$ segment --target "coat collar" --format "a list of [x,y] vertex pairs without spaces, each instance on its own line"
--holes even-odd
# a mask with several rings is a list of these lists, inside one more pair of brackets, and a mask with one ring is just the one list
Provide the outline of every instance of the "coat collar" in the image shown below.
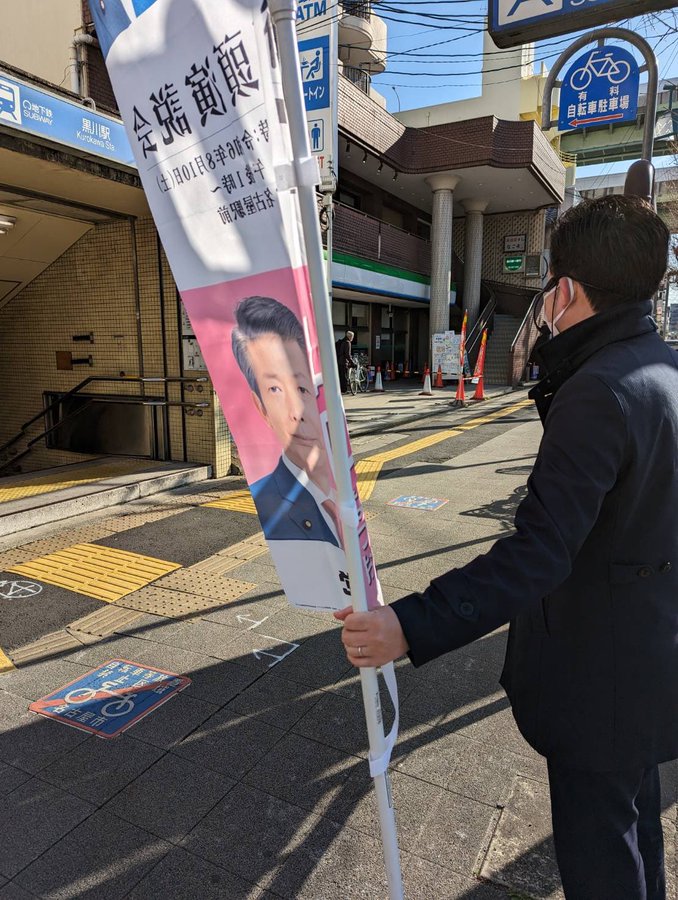
[[586,319],[563,332],[536,349],[534,355],[540,365],[546,371],[546,375],[527,395],[534,400],[543,422],[557,390],[583,363],[597,352],[610,344],[657,330],[652,315],[652,300],[639,302],[620,305]]

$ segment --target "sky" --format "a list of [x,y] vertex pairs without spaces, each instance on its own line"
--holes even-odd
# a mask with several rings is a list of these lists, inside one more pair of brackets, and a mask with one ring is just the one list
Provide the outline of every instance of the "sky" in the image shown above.
[[[385,97],[389,111],[392,112],[480,96],[483,37],[489,0],[399,0],[379,0],[374,9],[388,26],[387,67],[383,74],[373,77],[373,87]],[[660,80],[678,76],[678,11],[671,9],[623,20],[614,25],[629,28],[647,39],[658,59]],[[580,32],[540,42],[535,48],[536,68],[540,67],[542,59],[549,69],[557,57]],[[580,167],[581,175],[594,175],[628,169],[627,163]],[[665,166],[671,162],[669,156],[655,159],[656,166]],[[506,69],[507,80],[520,77],[516,69]],[[640,55],[630,45],[625,46],[640,59]]]

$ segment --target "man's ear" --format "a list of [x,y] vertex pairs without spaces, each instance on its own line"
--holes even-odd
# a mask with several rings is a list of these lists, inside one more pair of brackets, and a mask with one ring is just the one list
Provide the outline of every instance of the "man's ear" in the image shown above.
[[566,275],[559,280],[559,291],[561,295],[562,302],[564,306],[574,301],[576,296],[581,290],[581,286],[575,284],[571,278]]
[[254,405],[257,411],[268,425],[268,417],[263,403],[261,399],[255,391],[251,391],[251,397]]

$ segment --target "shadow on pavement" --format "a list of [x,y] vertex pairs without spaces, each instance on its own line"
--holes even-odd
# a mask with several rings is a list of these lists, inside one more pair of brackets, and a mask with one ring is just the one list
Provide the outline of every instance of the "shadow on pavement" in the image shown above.
[[[36,896],[132,898],[242,897],[333,898],[385,896],[378,827],[366,761],[367,746],[358,678],[345,660],[337,627],[286,607],[268,619],[265,633],[299,643],[299,648],[273,667],[240,650],[243,635],[234,628],[221,660],[129,634],[64,657],[45,679],[21,669],[5,678],[0,700],[4,730],[0,736],[6,828],[0,852],[0,873]],[[508,896],[504,890],[472,880],[478,853],[500,805],[506,804],[516,772],[540,778],[539,760],[515,737],[506,741],[508,702],[496,686],[506,636],[502,631],[418,670],[399,662],[402,727],[392,766],[407,896],[477,899]],[[64,668],[89,667],[118,655],[188,674],[193,680],[189,688],[115,740],[105,741],[26,712],[26,703],[68,681]],[[524,853],[547,855],[551,848],[536,846]],[[243,636],[256,643],[259,628]],[[312,620],[315,628],[292,637]]]

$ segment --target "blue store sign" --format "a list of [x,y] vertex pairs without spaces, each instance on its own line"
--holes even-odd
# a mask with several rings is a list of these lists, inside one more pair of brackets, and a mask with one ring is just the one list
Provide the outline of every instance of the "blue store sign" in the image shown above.
[[308,40],[300,41],[298,45],[299,51],[301,73],[304,95],[306,110],[317,110],[329,108],[330,104],[330,75],[329,52],[329,35],[322,35]]
[[589,51],[578,57],[569,69],[563,80],[560,93],[559,130],[566,131],[598,125],[615,124],[636,120],[637,115],[640,75],[639,66],[634,56],[622,47],[606,45]]
[[122,659],[113,659],[101,666],[28,706],[31,711],[60,721],[103,738],[114,738],[190,683],[190,678]]
[[80,104],[59,97],[55,94],[33,87],[15,78],[0,72],[0,126],[6,126],[47,139],[55,143],[69,146],[89,155],[102,157],[136,169],[133,154],[122,122],[111,117],[100,114]]

